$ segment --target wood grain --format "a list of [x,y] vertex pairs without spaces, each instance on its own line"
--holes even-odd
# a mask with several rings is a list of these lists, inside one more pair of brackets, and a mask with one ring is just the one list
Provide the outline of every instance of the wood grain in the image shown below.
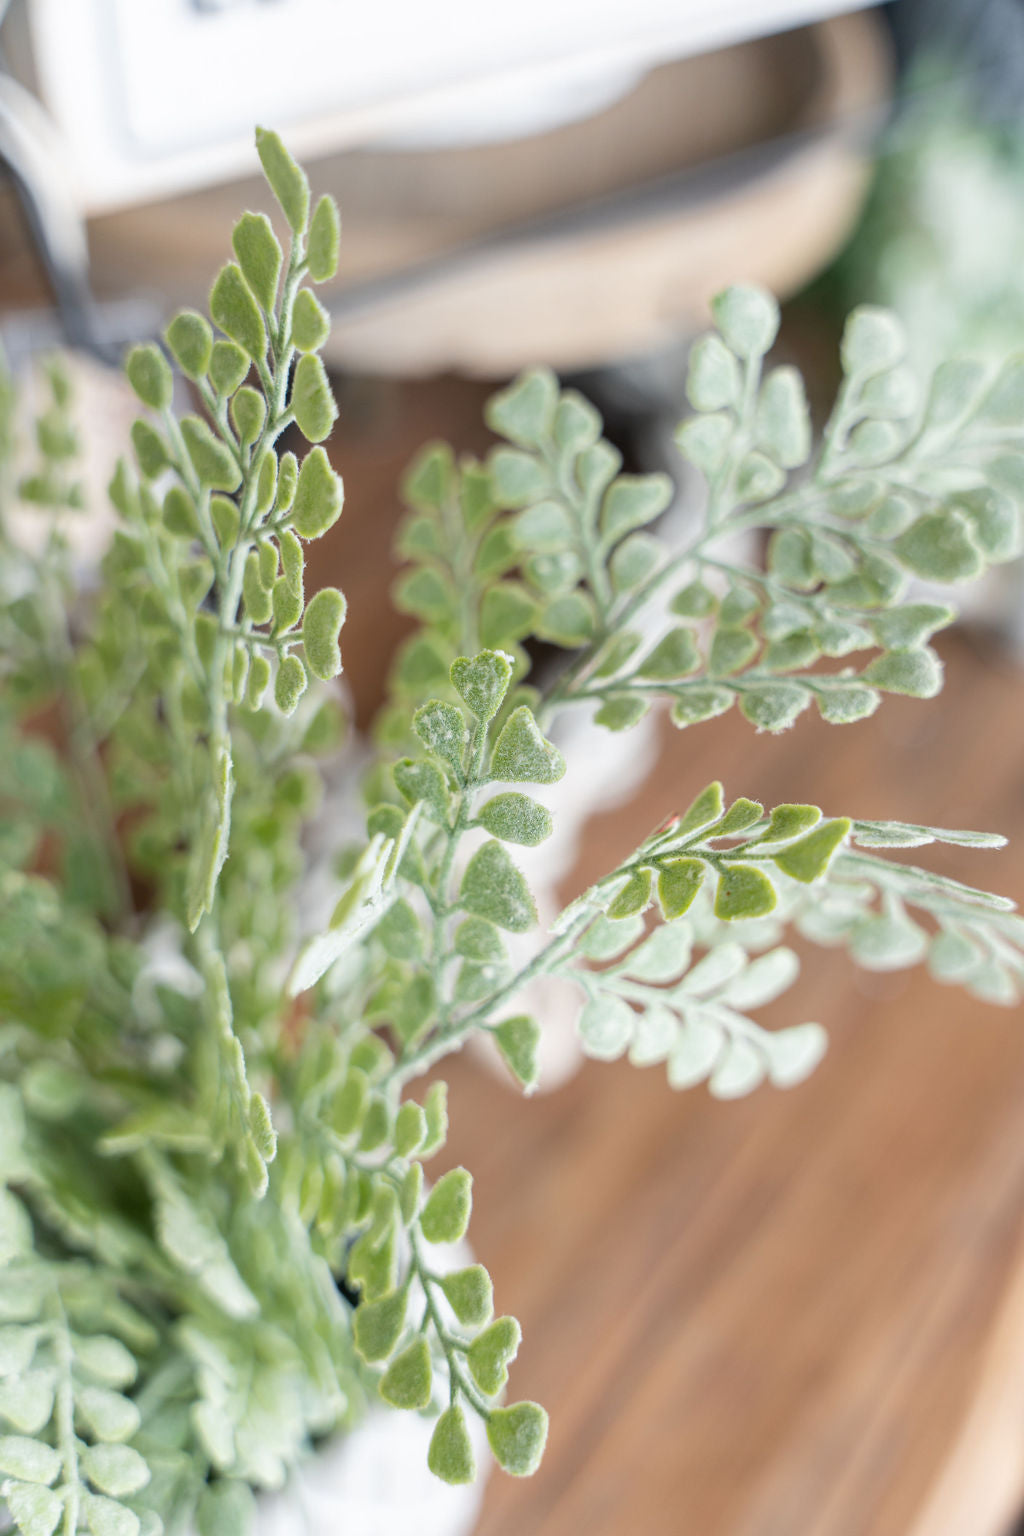
[[[654,1536],[908,1536],[971,1404],[1003,1291],[1012,1283],[1024,1220],[1024,1034],[1019,1013],[985,1006],[916,972],[879,977],[857,972],[842,954],[808,953],[800,986],[765,1015],[773,1022],[816,1017],[828,1023],[833,1046],[817,1076],[799,1089],[718,1105],[702,1091],[671,1095],[660,1071],[590,1065],[559,1095],[525,1103],[466,1059],[452,1065],[453,1158],[474,1168],[478,1197],[473,1240],[495,1276],[498,1306],[521,1316],[526,1341],[514,1378],[515,1395],[540,1397],[552,1411],[551,1445],[541,1473],[527,1485],[494,1475],[479,1536],[623,1536],[636,1530]],[[575,885],[590,878],[716,774],[732,790],[768,800],[817,798],[831,811],[993,827],[1024,839],[1024,678],[977,643],[961,636],[948,645],[949,683],[938,704],[889,700],[875,720],[844,730],[805,720],[783,738],[754,738],[741,721],[726,719],[680,735],[666,730],[663,754],[639,802],[594,824]],[[1020,854],[936,852],[934,866],[1024,898]],[[997,1536],[998,1527],[970,1525],[962,1536]]]

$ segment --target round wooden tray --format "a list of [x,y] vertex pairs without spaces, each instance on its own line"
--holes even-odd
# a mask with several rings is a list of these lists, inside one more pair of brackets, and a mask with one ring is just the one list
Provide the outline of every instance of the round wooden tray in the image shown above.
[[[340,154],[312,166],[313,185],[334,191],[343,211],[342,273],[328,296],[335,316],[328,358],[345,367],[410,375],[454,368],[484,376],[503,376],[539,359],[568,370],[647,351],[689,331],[711,292],[740,276],[789,293],[828,261],[858,212],[867,169],[867,146],[888,92],[888,55],[878,18],[864,12],[660,67],[613,106],[582,122],[511,143],[421,153],[364,150]],[[147,287],[171,300],[196,302],[225,254],[225,230],[240,205],[265,205],[265,191],[255,179],[96,219],[89,228],[96,288],[107,297]]]

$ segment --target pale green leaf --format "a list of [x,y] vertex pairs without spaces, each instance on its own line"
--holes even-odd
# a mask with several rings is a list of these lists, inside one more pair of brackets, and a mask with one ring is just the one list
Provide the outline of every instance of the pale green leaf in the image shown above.
[[491,429],[522,447],[534,449],[542,446],[551,432],[558,400],[558,385],[555,377],[548,369],[536,369],[521,375],[509,388],[490,398],[485,409],[485,417]]
[[690,351],[686,389],[688,399],[696,410],[711,412],[738,405],[742,388],[740,370],[735,354],[728,349],[717,335],[711,334],[697,339]]
[[219,752],[213,766],[213,781],[205,792],[199,835],[193,848],[190,860],[187,903],[187,918],[190,931],[195,931],[203,914],[211,909],[218,880],[228,853],[233,792],[233,775],[230,751],[226,745]]
[[3,1492],[9,1512],[22,1536],[52,1536],[64,1512],[64,1499],[57,1493],[46,1487],[35,1484],[20,1482],[7,1482]]
[[340,216],[337,205],[332,197],[324,193],[318,200],[311,219],[307,247],[307,263],[309,274],[313,281],[319,283],[327,281],[335,275],[339,258],[341,226]]
[[433,1244],[454,1243],[464,1236],[468,1225],[472,1208],[472,1176],[465,1168],[455,1168],[442,1176],[431,1191],[420,1215],[420,1228],[426,1241]]
[[341,479],[333,469],[324,449],[318,446],[310,450],[303,460],[295,488],[294,499],[290,504],[292,526],[303,539],[319,538],[337,519],[343,507],[343,488]]
[[346,601],[343,594],[335,588],[325,587],[316,593],[306,607],[302,628],[303,647],[310,672],[320,680],[328,680],[340,674],[342,666],[338,637],[346,615]]
[[803,883],[810,883],[824,874],[837,850],[851,831],[852,823],[845,817],[821,822],[803,836],[772,855],[773,861],[783,873]]
[[723,1042],[720,1029],[696,1015],[687,1017],[669,1054],[667,1072],[669,1087],[681,1091],[705,1080],[713,1069],[722,1052]]
[[156,412],[164,411],[171,403],[173,382],[170,368],[159,348],[152,343],[132,348],[127,356],[125,368],[130,383],[141,402]]
[[532,1402],[522,1402],[506,1407],[493,1409],[487,1422],[488,1440],[496,1460],[504,1470],[514,1476],[531,1476],[537,1470],[544,1453],[548,1432],[548,1416],[543,1408]]
[[603,992],[586,1003],[581,1013],[577,1027],[586,1054],[596,1059],[608,1061],[616,1059],[624,1053],[631,1041],[636,1017],[633,1011],[624,1000],[611,993]]
[[380,1395],[391,1407],[407,1410],[421,1410],[430,1403],[432,1380],[432,1366],[429,1346],[426,1338],[420,1335],[393,1359],[380,1383]]
[[60,1456],[52,1447],[40,1441],[22,1436],[9,1435],[0,1437],[0,1473],[25,1483],[49,1485],[55,1481],[60,1473],[62,1464]]
[[778,947],[754,959],[735,977],[726,984],[720,995],[720,1001],[742,1013],[757,1009],[773,1001],[792,985],[799,971],[799,961],[794,951],[784,947]]
[[248,285],[239,266],[232,262],[223,267],[214,283],[210,297],[210,313],[216,324],[256,362],[260,362],[266,353],[267,337],[264,322],[251,289]]
[[774,342],[779,323],[779,307],[769,293],[757,287],[738,285],[727,289],[712,301],[712,313],[726,343],[741,358],[754,359],[768,352]]
[[525,879],[499,842],[492,840],[482,845],[472,857],[464,873],[459,894],[459,904],[465,910],[511,932],[524,932],[536,922],[537,916],[532,896]]
[[783,1089],[795,1086],[802,1082],[814,1071],[826,1052],[828,1040],[825,1030],[817,1023],[806,1023],[764,1034],[761,1040],[768,1057],[768,1075],[772,1085]]
[[810,416],[802,379],[798,370],[788,366],[774,369],[768,373],[762,385],[758,401],[756,420],[756,435],[759,446],[783,468],[792,469],[804,463],[810,453],[811,439]]
[[565,762],[560,752],[544,737],[529,708],[523,705],[513,711],[503,726],[492,751],[490,763],[491,777],[499,781],[550,784],[559,781],[565,773]]
[[274,310],[282,259],[282,252],[267,216],[246,211],[236,223],[232,235],[232,244],[242,273],[249,287],[264,310],[270,315]]
[[762,1084],[766,1073],[767,1063],[763,1055],[746,1039],[739,1037],[728,1042],[710,1077],[709,1090],[714,1097],[727,1100],[745,1096]]
[[929,647],[923,646],[889,651],[873,660],[860,675],[864,681],[888,692],[903,694],[917,698],[932,698],[942,690],[942,662]]
[[258,126],[256,130],[256,148],[267,180],[283,211],[294,233],[301,233],[306,227],[309,208],[309,184],[305,173],[288,152],[279,136],[273,132]]
[[777,894],[771,881],[762,869],[752,865],[730,862],[723,866],[716,890],[714,910],[717,917],[727,921],[762,917],[773,911],[777,903]]
[[441,1288],[458,1321],[467,1327],[481,1327],[490,1321],[493,1313],[493,1289],[491,1279],[486,1269],[481,1264],[474,1264],[464,1268],[446,1273],[440,1280]]
[[356,1348],[362,1358],[371,1363],[382,1361],[390,1355],[396,1346],[404,1328],[406,1313],[407,1291],[403,1288],[372,1301],[363,1301],[355,1310],[352,1323],[353,1337]]
[[140,1521],[135,1512],[123,1504],[107,1497],[93,1494],[86,1501],[86,1516],[91,1536],[140,1536]]
[[236,1478],[220,1478],[204,1487],[199,1497],[196,1513],[196,1523],[199,1536],[250,1536],[256,1513],[256,1501],[248,1484]]
[[521,1340],[521,1328],[514,1317],[502,1317],[495,1320],[474,1339],[467,1352],[466,1358],[475,1383],[489,1396],[495,1396],[501,1391],[508,1379],[508,1366],[516,1357]]
[[18,1376],[10,1376],[0,1381],[0,1417],[21,1434],[30,1436],[37,1435],[49,1422],[54,1407],[55,1381],[52,1371],[40,1369]]
[[129,1496],[147,1485],[150,1480],[150,1471],[143,1457],[129,1446],[121,1444],[99,1444],[87,1447],[81,1452],[81,1465],[86,1477],[99,1491],[118,1499]]
[[493,1027],[494,1036],[503,1060],[528,1093],[537,1086],[539,1074],[538,1050],[541,1032],[537,1021],[528,1015],[519,1015],[503,1020]]
[[300,357],[293,376],[290,404],[300,431],[311,443],[321,443],[329,434],[337,415],[337,408],[322,361],[316,353],[307,352]]
[[482,806],[478,814],[478,822],[496,839],[525,846],[535,846],[550,836],[553,829],[552,819],[549,811],[530,797],[518,792],[506,792],[491,799]]
[[844,371],[851,375],[868,377],[901,362],[906,349],[906,338],[902,326],[890,311],[865,304],[854,310],[847,319],[842,338],[841,354]]
[[459,656],[451,665],[451,681],[462,700],[478,719],[488,722],[496,714],[508,690],[512,677],[512,658],[503,652],[483,651],[473,658]]
[[428,1451],[428,1468],[444,1482],[454,1485],[466,1484],[475,1481],[476,1469],[472,1446],[461,1407],[454,1405],[444,1410],[435,1425]]

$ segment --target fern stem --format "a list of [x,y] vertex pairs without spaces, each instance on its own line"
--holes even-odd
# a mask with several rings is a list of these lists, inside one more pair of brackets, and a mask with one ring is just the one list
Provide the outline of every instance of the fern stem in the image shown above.
[[58,1371],[55,1424],[58,1449],[63,1463],[65,1503],[63,1521],[64,1536],[76,1536],[79,1527],[81,1496],[77,1443],[74,1427],[73,1351],[67,1319],[59,1293],[55,1291],[53,1338]]

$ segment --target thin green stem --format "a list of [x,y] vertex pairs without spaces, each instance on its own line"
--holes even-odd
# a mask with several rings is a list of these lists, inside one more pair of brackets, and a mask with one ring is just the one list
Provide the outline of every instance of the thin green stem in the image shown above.
[[598,915],[590,910],[582,912],[562,933],[556,935],[524,966],[467,1014],[457,1019],[444,1020],[436,1031],[397,1063],[390,1074],[389,1083],[398,1089],[462,1046],[474,1029],[486,1026],[492,1014],[532,980],[555,969]]
[[410,1262],[423,1290],[427,1312],[445,1357],[448,1369],[452,1405],[455,1401],[457,1392],[461,1392],[480,1416],[487,1422],[493,1410],[480,1393],[464,1368],[460,1356],[465,1345],[449,1333],[437,1304],[434,1289],[439,1283],[424,1263],[415,1228],[409,1227]]
[[54,1318],[53,1329],[53,1341],[58,1373],[55,1420],[57,1446],[63,1465],[64,1514],[63,1521],[64,1536],[76,1536],[79,1527],[81,1492],[77,1442],[74,1427],[73,1353],[67,1319],[59,1293],[55,1290],[53,1301]]

